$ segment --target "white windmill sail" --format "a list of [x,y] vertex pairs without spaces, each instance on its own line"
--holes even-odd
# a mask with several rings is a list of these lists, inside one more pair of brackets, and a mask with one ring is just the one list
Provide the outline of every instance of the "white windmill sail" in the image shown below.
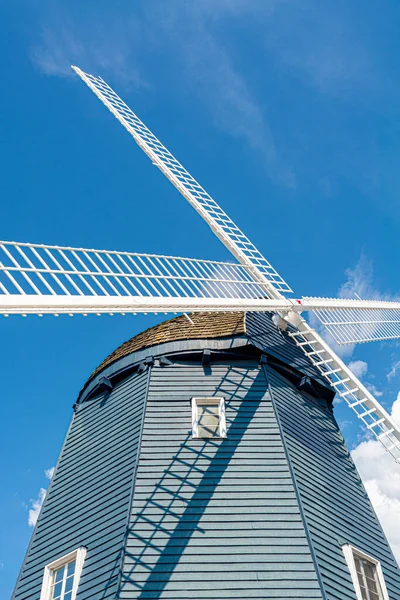
[[254,279],[248,267],[239,264],[168,256],[22,243],[0,241],[0,314],[98,314],[114,312],[154,312],[261,311],[275,311],[297,313],[305,311],[337,310],[342,313],[367,310],[385,311],[397,313],[400,309],[400,303],[357,301],[345,301],[338,299],[305,298],[301,300],[283,298],[269,299],[267,285]]
[[247,268],[237,264],[167,256],[9,242],[0,242],[0,314],[91,314],[137,312],[159,312],[271,310],[287,309],[288,301],[284,299],[270,299],[265,284],[255,280]]
[[338,344],[350,344],[374,341],[381,341],[400,338],[400,302],[394,302],[350,300],[336,299],[321,299],[308,297],[303,300],[315,304],[320,303],[319,307],[313,310],[321,323],[329,332]]
[[247,266],[256,280],[263,281],[267,287],[271,298],[282,297],[283,293],[292,292],[291,288],[216,202],[190,174],[103,79],[84,72],[75,66],[71,67],[132,136],[137,144],[180,192],[184,197],[206,221],[212,230],[241,264]]
[[372,435],[376,437],[383,445],[386,450],[395,458],[396,462],[400,462],[400,429],[387,412],[371,393],[337,355],[326,342],[301,316],[297,323],[297,330],[289,334],[301,348],[312,363],[318,368],[320,372],[330,383],[336,392],[356,414]]

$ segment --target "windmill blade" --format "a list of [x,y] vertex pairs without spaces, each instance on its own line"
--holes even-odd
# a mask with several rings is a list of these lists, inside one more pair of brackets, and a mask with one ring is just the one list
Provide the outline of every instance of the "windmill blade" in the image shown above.
[[317,332],[309,326],[305,319],[298,317],[298,330],[289,334],[321,373],[329,382],[337,394],[344,400],[366,427],[368,431],[380,441],[386,450],[395,458],[396,462],[400,462],[400,429],[387,412],[347,366],[343,362]]
[[400,302],[330,299],[309,297],[302,300],[301,305],[306,309],[312,309],[321,323],[329,332],[339,345],[387,340],[400,338]]
[[290,306],[290,301],[285,299],[269,299],[265,285],[255,280],[247,268],[237,264],[166,256],[10,242],[0,242],[0,314],[76,314],[124,312],[159,312],[271,310],[282,310]]
[[212,230],[241,264],[247,266],[255,279],[265,283],[270,298],[281,298],[283,293],[292,292],[291,288],[215,201],[188,172],[122,100],[103,79],[84,72],[76,66],[71,67],[119,121],[132,136],[139,146],[202,217],[208,224]]

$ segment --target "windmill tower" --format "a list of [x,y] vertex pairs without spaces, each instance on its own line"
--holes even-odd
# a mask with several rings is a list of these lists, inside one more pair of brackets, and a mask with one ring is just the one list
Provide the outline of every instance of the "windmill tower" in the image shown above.
[[311,309],[340,344],[400,337],[400,303],[311,298],[289,299],[290,288],[226,214],[102,79],[74,70],[112,112],[151,159],[199,213],[236,258],[237,264],[159,256],[10,243],[0,244],[0,314],[97,314],[119,312],[191,312],[140,333],[112,353],[89,378],[75,402],[73,419],[13,594],[14,600],[165,599],[275,598],[339,600],[399,600],[400,572],[335,421],[331,402],[338,393],[398,462],[400,458],[400,431],[389,415],[301,314]]

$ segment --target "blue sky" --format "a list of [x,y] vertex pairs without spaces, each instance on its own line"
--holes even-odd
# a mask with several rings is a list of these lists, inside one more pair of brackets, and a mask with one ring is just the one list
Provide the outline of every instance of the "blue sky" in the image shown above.
[[[335,296],[344,285],[347,293],[395,298],[399,296],[400,140],[399,4],[395,1],[293,0],[171,0],[70,2],[16,0],[0,3],[0,48],[2,79],[0,145],[2,172],[0,183],[2,239],[94,248],[138,251],[222,260],[230,256],[190,207],[151,164],[117,122],[69,69],[71,63],[104,77],[217,200],[295,290],[296,295]],[[9,597],[30,536],[29,514],[49,483],[44,472],[55,465],[78,391],[95,366],[120,343],[161,318],[135,317],[14,318],[2,319],[0,353],[2,400],[0,435],[2,493],[0,497],[0,597]],[[355,458],[395,550],[400,554],[400,473],[371,441],[366,441],[349,411],[340,403],[335,410],[350,448],[355,448]],[[400,358],[396,343],[351,348],[345,357],[376,393],[389,411],[400,391]]]

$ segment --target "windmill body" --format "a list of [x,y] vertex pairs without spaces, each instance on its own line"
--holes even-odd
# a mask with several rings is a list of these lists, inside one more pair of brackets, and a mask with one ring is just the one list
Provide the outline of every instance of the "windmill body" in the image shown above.
[[[192,315],[192,323],[182,316],[157,326],[128,341],[103,362],[83,388],[74,409],[72,422],[16,587],[15,600],[39,598],[45,565],[81,546],[87,549],[76,600],[104,598],[145,599],[288,598],[357,599],[343,550],[349,544],[380,561],[388,599],[400,599],[400,572],[340,433],[332,411],[333,391],[287,333],[280,333],[267,314],[220,314]],[[226,414],[226,437],[194,438],[192,428],[192,398],[223,397]]]
[[291,288],[221,208],[102,79],[72,68],[115,116],[152,161],[202,217],[235,258],[237,263],[13,242],[0,242],[0,315],[64,315],[150,312],[185,313],[134,337],[112,353],[89,378],[74,405],[74,415],[15,589],[13,600],[165,599],[274,598],[320,598],[324,600],[400,600],[400,572],[333,416],[333,396],[340,396],[398,463],[400,459],[400,429],[387,412],[304,317],[310,310],[340,345],[400,338],[400,303],[359,299],[290,298]]

